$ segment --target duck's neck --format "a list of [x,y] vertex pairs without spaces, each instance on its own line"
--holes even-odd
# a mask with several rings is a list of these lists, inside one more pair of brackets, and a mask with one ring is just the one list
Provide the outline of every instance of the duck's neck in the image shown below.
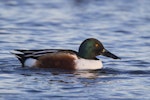
[[80,51],[78,52],[78,56],[79,56],[85,59],[98,59],[89,51]]

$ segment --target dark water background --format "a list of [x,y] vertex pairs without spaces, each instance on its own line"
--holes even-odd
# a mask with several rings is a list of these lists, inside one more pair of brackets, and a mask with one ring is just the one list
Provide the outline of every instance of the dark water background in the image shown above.
[[[150,100],[150,28],[150,0],[0,0],[0,100],[51,100],[55,99],[68,100],[68,99],[75,100],[81,99],[98,100]],[[80,43],[85,39],[91,37],[96,38],[100,40],[108,50],[121,57],[121,60],[115,60],[100,56],[99,58],[103,61],[104,67],[102,70],[94,71],[80,71],[72,72],[52,70],[21,68],[21,66],[17,59],[9,53],[14,49],[35,49],[58,48],[78,50]]]

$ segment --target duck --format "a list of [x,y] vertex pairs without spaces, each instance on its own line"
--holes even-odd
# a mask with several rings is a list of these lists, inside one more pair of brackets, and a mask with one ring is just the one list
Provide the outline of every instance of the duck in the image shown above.
[[13,54],[17,57],[23,67],[27,67],[44,68],[52,68],[70,70],[96,70],[104,68],[101,60],[96,57],[100,55],[101,55],[115,59],[119,59],[121,58],[117,56],[105,49],[102,43],[98,40],[94,38],[89,38],[87,39],[86,39],[80,44],[79,49],[78,51],[73,50],[69,49],[46,49],[32,50],[16,49],[11,52]]

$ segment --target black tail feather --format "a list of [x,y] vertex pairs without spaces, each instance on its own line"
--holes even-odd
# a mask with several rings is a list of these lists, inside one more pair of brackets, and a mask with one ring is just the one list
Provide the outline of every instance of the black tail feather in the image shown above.
[[15,55],[21,63],[22,65],[22,67],[24,67],[24,63],[26,59],[25,55],[23,54],[21,54],[17,53],[19,54],[16,53],[10,52]]

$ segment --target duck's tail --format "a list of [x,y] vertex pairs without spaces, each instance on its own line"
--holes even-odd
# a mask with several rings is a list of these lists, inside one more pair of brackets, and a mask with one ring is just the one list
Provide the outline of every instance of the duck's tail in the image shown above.
[[25,58],[25,54],[21,51],[19,50],[15,50],[10,53],[14,55],[15,55],[21,63],[22,65],[22,67],[24,67],[24,63],[27,58],[26,56]]

